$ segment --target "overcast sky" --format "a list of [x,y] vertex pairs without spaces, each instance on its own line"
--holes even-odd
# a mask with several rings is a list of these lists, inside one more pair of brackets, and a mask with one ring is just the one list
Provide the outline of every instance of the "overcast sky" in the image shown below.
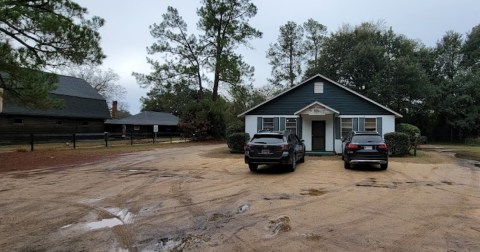
[[[242,49],[241,52],[247,63],[255,67],[255,80],[254,85],[259,87],[267,84],[267,79],[270,75],[271,68],[265,55],[270,44],[275,42],[279,33],[279,27],[290,21],[300,24],[311,18],[327,26],[329,33],[337,31],[343,24],[357,25],[363,22],[383,20],[387,27],[392,27],[395,33],[405,35],[409,38],[418,40],[428,46],[433,46],[447,31],[452,30],[464,35],[470,32],[472,28],[480,23],[480,1],[475,0],[326,0],[251,0],[258,7],[258,13],[249,23],[263,33],[263,38],[250,41],[252,49]],[[141,106],[140,97],[145,96],[148,89],[141,89],[130,73],[138,72],[147,74],[151,72],[150,65],[146,63],[146,48],[154,42],[149,32],[149,25],[162,22],[161,15],[166,12],[167,6],[172,6],[178,9],[179,13],[187,23],[190,32],[196,32],[196,22],[199,20],[195,10],[200,7],[200,0],[140,0],[136,1],[114,0],[76,0],[80,5],[87,8],[90,15],[100,16],[106,20],[105,26],[100,29],[102,39],[101,44],[104,52],[107,56],[102,67],[105,71],[110,68],[121,77],[119,84],[125,87],[128,93],[125,101],[129,106],[129,111],[133,114],[139,113]]]

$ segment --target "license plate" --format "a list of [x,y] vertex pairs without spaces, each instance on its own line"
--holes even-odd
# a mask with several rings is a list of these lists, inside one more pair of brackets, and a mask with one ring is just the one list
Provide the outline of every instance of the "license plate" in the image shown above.
[[269,149],[262,149],[261,154],[270,154],[270,153]]
[[364,149],[367,150],[372,150],[372,146],[364,146]]

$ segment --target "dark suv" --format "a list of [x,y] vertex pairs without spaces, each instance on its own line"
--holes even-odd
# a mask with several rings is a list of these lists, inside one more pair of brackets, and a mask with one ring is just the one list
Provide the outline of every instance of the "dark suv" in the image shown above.
[[380,164],[381,169],[385,170],[388,166],[388,148],[380,134],[376,132],[367,131],[363,132],[353,131],[344,139],[344,147],[342,155],[342,159],[344,160],[344,168],[348,169],[352,166],[350,165],[366,163]]
[[295,171],[297,162],[304,162],[305,154],[305,146],[302,139],[301,141],[297,135],[288,131],[276,132],[266,131],[268,132],[260,132],[255,134],[245,147],[245,163],[249,165],[249,169],[253,172],[256,171],[259,164],[278,164],[287,165],[290,171]]

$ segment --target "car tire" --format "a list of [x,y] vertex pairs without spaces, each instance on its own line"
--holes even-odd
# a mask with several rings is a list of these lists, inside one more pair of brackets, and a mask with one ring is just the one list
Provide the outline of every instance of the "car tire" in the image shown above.
[[296,155],[295,153],[292,157],[291,165],[289,165],[289,170],[290,172],[294,172],[296,169],[296,163],[297,163],[296,159]]
[[249,164],[249,168],[251,172],[256,172],[258,168],[258,165],[256,164]]
[[351,168],[351,164],[345,160],[344,161],[344,168],[346,169],[350,169]]
[[386,170],[388,167],[388,163],[384,164],[380,164],[381,170]]
[[304,154],[300,160],[298,160],[298,163],[304,163],[305,161],[305,156]]

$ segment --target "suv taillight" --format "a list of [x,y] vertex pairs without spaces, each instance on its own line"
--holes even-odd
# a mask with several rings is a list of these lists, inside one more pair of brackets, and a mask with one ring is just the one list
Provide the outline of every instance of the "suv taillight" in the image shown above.
[[385,144],[381,144],[377,146],[377,149],[387,151],[388,149],[387,145]]
[[360,148],[360,146],[356,144],[352,144],[350,143],[348,145],[347,143],[346,149],[352,151],[361,149]]

